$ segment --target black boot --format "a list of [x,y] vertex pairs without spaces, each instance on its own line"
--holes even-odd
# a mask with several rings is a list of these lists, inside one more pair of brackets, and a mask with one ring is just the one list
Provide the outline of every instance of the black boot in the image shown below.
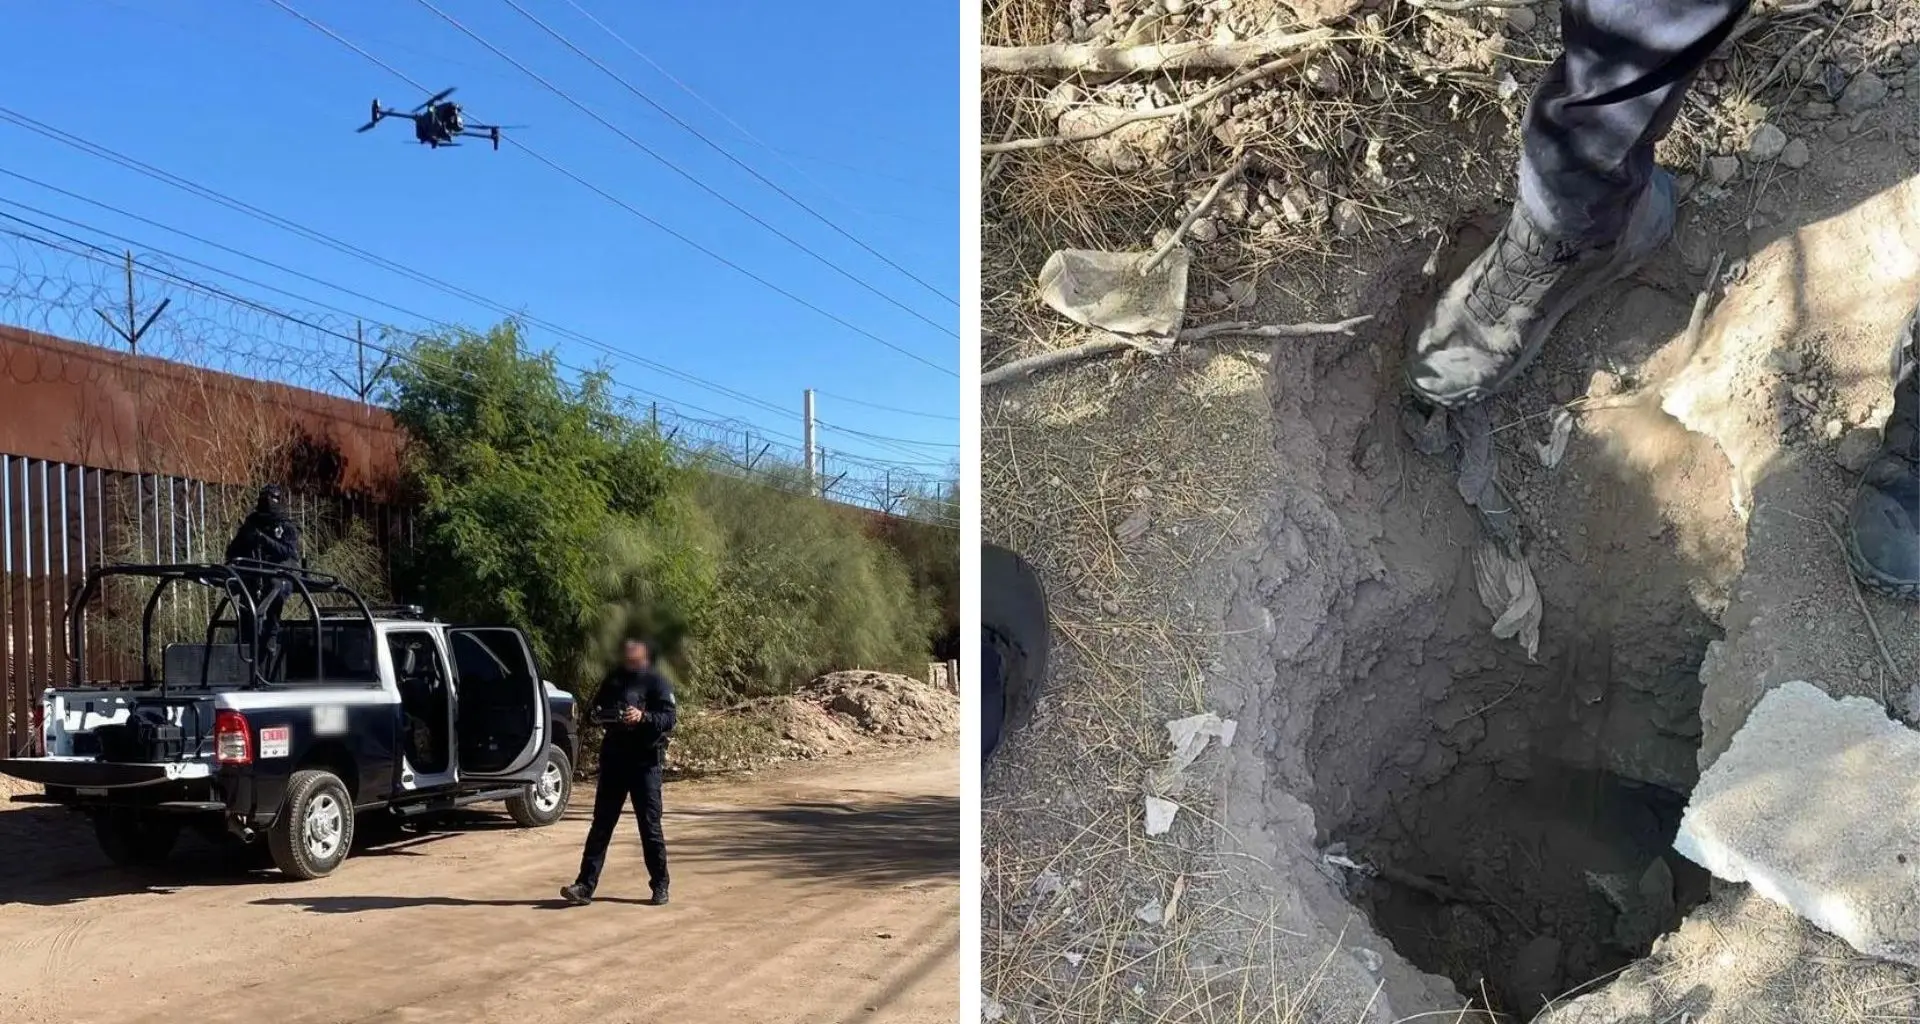
[[669,904],[669,888],[667,884],[660,884],[651,887],[651,895],[650,904],[656,906],[664,906]]
[[1416,339],[1406,373],[1412,392],[1429,405],[1456,408],[1477,402],[1502,390],[1531,363],[1561,318],[1601,288],[1631,273],[1671,236],[1675,220],[1672,178],[1657,169],[1647,189],[1633,205],[1622,237],[1608,244],[1555,239],[1533,222],[1522,204],[1516,203],[1504,228],[1491,244],[1443,294]]
[[1006,732],[1022,727],[1030,717],[1037,691],[1044,679],[1049,648],[1049,618],[1044,590],[1030,566],[1010,550],[990,545],[982,545],[981,572],[983,763],[995,752]]
[[1884,427],[1881,449],[1863,470],[1851,504],[1846,537],[1849,567],[1864,586],[1896,598],[1920,601],[1920,306],[1907,321],[1893,357],[1894,408]]
[[560,894],[563,899],[570,904],[577,906],[583,906],[591,903],[593,897],[591,889],[583,883],[576,882],[561,889]]

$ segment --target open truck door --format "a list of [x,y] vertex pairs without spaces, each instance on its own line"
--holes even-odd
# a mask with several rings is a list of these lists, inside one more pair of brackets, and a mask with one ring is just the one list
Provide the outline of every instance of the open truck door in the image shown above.
[[455,687],[458,701],[457,740],[460,773],[463,778],[534,782],[546,769],[552,726],[545,686],[525,637],[516,629],[497,627],[462,627],[447,629],[448,646],[455,669]]

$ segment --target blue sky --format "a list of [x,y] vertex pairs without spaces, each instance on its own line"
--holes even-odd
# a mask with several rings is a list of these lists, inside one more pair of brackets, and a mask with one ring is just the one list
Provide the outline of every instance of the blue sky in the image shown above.
[[[371,99],[410,109],[425,95],[265,0],[0,0],[10,45],[0,68],[0,107],[124,154],[634,356],[738,393],[722,394],[535,326],[529,340],[577,367],[606,361],[618,381],[692,417],[745,420],[776,444],[798,444],[802,389],[817,388],[821,445],[833,454],[921,466],[932,473],[956,454],[958,403],[958,27],[952,6],[881,0],[804,4],[514,0],[646,94],[855,237],[944,294],[896,271],[713,151],[500,0],[432,0],[437,7],[666,159],[875,290],[839,274],[690,183],[416,2],[284,1],[428,87],[456,86],[470,119],[529,126],[510,135],[582,179],[857,329],[838,324],[682,243],[511,146],[426,150],[401,120],[355,135]],[[274,227],[0,120],[0,167],[362,294],[353,296],[0,173],[0,197],[137,241],[136,254],[154,250],[253,277],[249,285],[174,261],[183,272],[275,306],[350,324],[349,314],[414,330],[435,321],[485,326],[501,313]],[[1,203],[6,212],[119,250],[121,241]],[[25,264],[23,243],[0,238],[0,258]],[[619,33],[659,69],[596,26],[573,3]],[[928,366],[859,333],[860,329],[936,365]],[[889,413],[849,398],[924,414]]]

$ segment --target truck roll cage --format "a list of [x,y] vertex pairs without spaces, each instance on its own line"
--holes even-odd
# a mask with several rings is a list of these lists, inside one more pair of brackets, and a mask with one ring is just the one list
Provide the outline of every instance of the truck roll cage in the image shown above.
[[[256,598],[280,582],[289,583],[288,601],[297,593],[308,608],[313,631],[315,681],[325,681],[323,628],[346,621],[364,622],[371,637],[375,614],[359,592],[336,576],[301,567],[281,565],[250,559],[239,559],[224,563],[140,564],[107,565],[90,570],[66,612],[69,635],[69,671],[75,688],[86,685],[86,608],[97,598],[105,581],[116,576],[156,580],[143,609],[141,632],[142,683],[155,684],[151,654],[153,618],[164,594],[176,583],[204,586],[222,595],[209,616],[205,632],[206,649],[211,652],[217,627],[233,622],[242,662],[247,666],[248,690],[271,685],[257,661],[260,611]],[[213,657],[203,656],[200,667],[200,686],[206,687]],[[159,681],[159,697],[166,698],[168,681],[163,674]],[[332,597],[340,599],[323,606],[315,597]],[[235,619],[222,618],[229,607],[235,611]]]

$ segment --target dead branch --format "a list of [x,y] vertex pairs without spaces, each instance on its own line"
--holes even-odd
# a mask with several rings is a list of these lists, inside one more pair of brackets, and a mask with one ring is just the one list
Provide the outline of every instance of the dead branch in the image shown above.
[[1543,0],[1408,0],[1409,5],[1419,9],[1449,12],[1461,12],[1470,10],[1495,8],[1504,9],[1527,7],[1536,5]]
[[1197,108],[1225,94],[1272,75],[1304,64],[1331,35],[1323,36],[1309,49],[1273,60],[1195,95],[1179,103],[1163,107],[1130,111],[1104,125],[1067,135],[1059,135],[982,144],[982,154],[997,154],[1085,142],[1102,137],[1130,124],[1179,115]]
[[1178,342],[1193,343],[1221,336],[1260,338],[1304,337],[1332,334],[1351,335],[1355,328],[1372,320],[1370,313],[1331,324],[1312,323],[1288,325],[1260,325],[1246,321],[1221,322],[1182,330],[1178,337]]
[[[1222,336],[1235,336],[1265,338],[1300,337],[1334,334],[1351,334],[1354,328],[1373,319],[1370,314],[1331,324],[1259,325],[1248,322],[1223,322],[1181,330],[1174,343],[1189,343]],[[979,384],[983,388],[1032,374],[1036,372],[1083,359],[1139,346],[1126,339],[1108,337],[1013,361],[982,373]]]
[[1243,172],[1249,161],[1243,146],[1236,149],[1234,162],[1217,180],[1199,202],[1176,227],[1169,238],[1140,268],[1140,275],[1146,276],[1175,248],[1180,245],[1187,231],[1215,202],[1228,183]]
[[1122,75],[1143,72],[1230,71],[1324,44],[1335,32],[1324,28],[1305,32],[1281,34],[1227,43],[1206,41],[1114,47],[1085,44],[1057,44],[1012,47],[982,46],[981,70],[988,73],[1040,75]]

